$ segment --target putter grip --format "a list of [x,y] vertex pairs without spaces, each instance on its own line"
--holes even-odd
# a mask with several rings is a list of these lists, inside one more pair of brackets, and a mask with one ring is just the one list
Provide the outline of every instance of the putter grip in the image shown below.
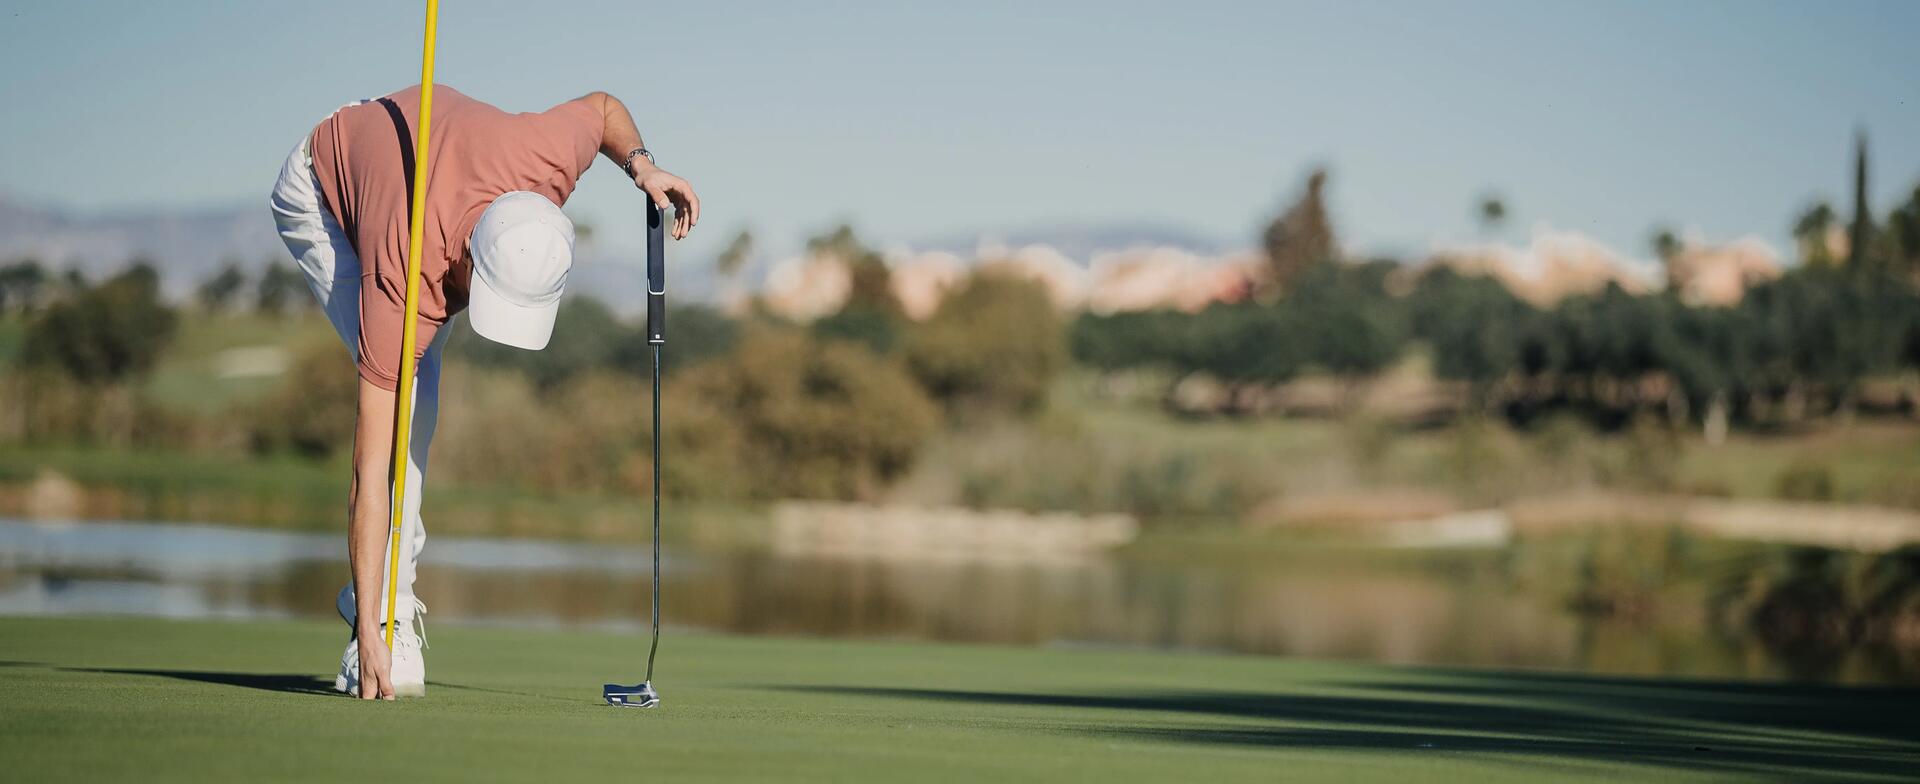
[[665,232],[663,211],[648,198],[647,203],[647,343],[656,345],[665,343]]

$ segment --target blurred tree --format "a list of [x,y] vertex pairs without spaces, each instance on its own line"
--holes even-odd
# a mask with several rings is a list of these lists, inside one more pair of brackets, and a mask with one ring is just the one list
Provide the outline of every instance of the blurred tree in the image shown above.
[[1789,422],[1824,409],[1850,407],[1862,378],[1896,367],[1911,331],[1917,303],[1913,289],[1881,267],[1839,269],[1829,264],[1792,269],[1778,280],[1750,289],[1742,304],[1758,340],[1756,369],[1752,375],[1771,395],[1780,398],[1780,417]]
[[811,332],[822,339],[843,341],[859,345],[878,355],[889,355],[896,347],[905,321],[889,316],[885,311],[851,304],[834,313],[816,320],[810,326]]
[[1889,246],[1889,252],[1896,266],[1905,270],[1910,279],[1920,283],[1920,185],[1916,185],[1906,201],[1891,212],[1888,218],[1886,236]]
[[825,338],[851,341],[883,355],[893,351],[907,322],[904,309],[892,290],[890,269],[880,254],[861,243],[849,225],[841,225],[833,231],[808,240],[808,252],[838,258],[847,266],[850,278],[848,297],[839,310],[813,322],[812,328],[815,335]]
[[[1492,405],[1494,387],[1514,373],[1521,363],[1522,330],[1532,309],[1496,280],[1483,276],[1466,276],[1446,266],[1434,266],[1422,275],[1408,301],[1413,334],[1427,342],[1434,353],[1434,371],[1438,377],[1468,382],[1478,405]],[[1537,351],[1536,363],[1558,363],[1551,350]]]
[[1070,353],[1075,361],[1102,371],[1109,372],[1146,367],[1173,367],[1175,358],[1182,349],[1182,332],[1193,317],[1177,311],[1154,310],[1150,311],[1123,311],[1110,314],[1083,312],[1075,319],[1069,330]]
[[358,377],[351,369],[349,356],[341,350],[338,341],[328,338],[295,348],[287,370],[270,393],[244,410],[253,450],[258,453],[287,452],[313,458],[327,458],[351,443],[356,416]]
[[83,281],[69,281],[80,288],[42,310],[29,326],[22,345],[22,360],[26,365],[59,369],[80,382],[94,384],[116,381],[151,368],[176,326],[176,315],[160,298],[157,271],[148,263],[136,261],[131,267],[96,286],[87,287]]
[[1282,383],[1296,377],[1309,360],[1309,347],[1303,345],[1297,312],[1283,307],[1253,303],[1224,303],[1214,305],[1188,319],[1186,329],[1180,331],[1181,343],[1173,362],[1175,369],[1183,373],[1201,373],[1228,386],[1229,408],[1240,408],[1239,402],[1247,388]]
[[[725,355],[733,349],[737,341],[739,324],[718,309],[709,305],[692,304],[669,306],[668,317],[672,341],[665,352],[663,373],[668,376]],[[644,325],[636,325],[631,336],[623,341],[615,357],[615,367],[636,375],[650,373],[651,353],[645,341]]]
[[304,275],[292,266],[276,260],[264,267],[255,289],[255,304],[257,311],[263,314],[277,317],[283,315],[287,310],[306,290],[306,281]]
[[[558,312],[552,340],[544,351],[527,351],[488,340],[463,327],[447,349],[454,358],[479,367],[506,370],[521,374],[540,391],[550,391],[594,370],[610,370],[641,378],[651,373],[652,354],[641,324],[631,324],[619,318],[606,304],[590,296],[578,295],[564,299]],[[732,349],[737,328],[733,320],[708,305],[671,306],[667,317],[672,339],[663,355],[663,373],[669,375],[707,361]]]
[[716,268],[724,277],[732,277],[738,274],[752,258],[754,246],[754,239],[750,232],[743,229],[737,233],[718,256],[716,260]]
[[1313,265],[1336,258],[1339,251],[1324,199],[1325,170],[1317,169],[1309,174],[1305,192],[1293,206],[1269,223],[1263,234],[1262,243],[1270,264],[1270,285],[1281,294],[1287,292],[1296,278]]
[[222,312],[228,309],[246,283],[246,278],[237,261],[228,261],[220,271],[200,284],[196,292],[197,299],[204,310],[210,313]]
[[24,312],[33,308],[44,295],[50,276],[38,261],[24,260],[0,267],[0,313],[12,311]]
[[1653,297],[1635,297],[1611,282],[1601,293],[1565,298],[1550,314],[1565,344],[1565,360],[1559,371],[1564,390],[1591,407],[1603,426],[1616,427],[1632,423],[1634,411],[1649,401],[1640,399],[1638,381],[1660,368],[1659,337],[1666,328],[1665,300]]
[[1681,283],[1677,263],[1683,249],[1683,243],[1670,227],[1662,225],[1655,228],[1650,239],[1651,248],[1656,258],[1662,264],[1665,274],[1667,291],[1678,291]]
[[1834,209],[1827,202],[1819,202],[1808,208],[1796,221],[1793,233],[1801,252],[1802,260],[1808,264],[1833,263],[1827,239],[1838,218]]
[[1854,216],[1849,231],[1848,264],[1857,267],[1865,261],[1873,234],[1872,218],[1868,202],[1868,144],[1865,129],[1857,130],[1854,178]]
[[1387,295],[1386,279],[1399,266],[1394,262],[1377,261],[1357,264],[1333,263],[1314,266],[1296,281],[1295,294],[1284,303],[1286,321],[1304,351],[1305,360],[1353,385],[1385,368],[1400,355],[1408,334],[1403,304]]
[[1750,308],[1675,307],[1667,330],[1659,340],[1660,362],[1686,403],[1681,416],[1701,422],[1708,443],[1720,443],[1725,437],[1736,405],[1747,399],[1761,381],[1758,366],[1758,331]]
[[732,481],[739,494],[764,498],[873,499],[891,481],[904,473],[939,420],[937,410],[901,368],[854,346],[810,339],[803,333],[761,328],[746,333],[733,353],[684,372],[667,392],[676,398],[675,410],[691,410],[697,427],[712,432],[700,439],[709,451],[720,445],[735,450],[731,456],[695,455],[703,464],[739,466]]
[[588,296],[574,296],[564,299],[556,316],[552,339],[544,350],[529,351],[493,342],[464,329],[448,349],[453,355],[477,366],[515,370],[524,374],[539,388],[548,389],[587,369],[613,367],[616,355],[626,344],[639,344],[644,351],[645,338],[639,331],[622,323],[603,302]]
[[1064,331],[1044,288],[1035,282],[990,269],[978,269],[947,296],[932,316],[909,333],[905,348],[906,365],[930,395],[954,414],[1033,411],[1043,406],[1050,384],[1066,359]]

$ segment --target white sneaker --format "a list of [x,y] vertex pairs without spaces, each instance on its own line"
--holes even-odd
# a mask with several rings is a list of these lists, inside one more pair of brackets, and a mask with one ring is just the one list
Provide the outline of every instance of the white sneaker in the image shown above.
[[[427,647],[424,636],[424,616],[427,610],[424,602],[414,597],[412,618],[394,629],[393,653],[390,666],[390,674],[397,697],[423,697],[425,693],[424,662],[423,648]],[[358,645],[359,641],[356,637],[349,640],[341,660],[340,670],[334,682],[334,690],[357,697],[359,691],[359,668]],[[349,625],[353,625],[353,603],[350,587],[341,592],[337,608]],[[378,640],[375,644],[384,644],[384,640]]]

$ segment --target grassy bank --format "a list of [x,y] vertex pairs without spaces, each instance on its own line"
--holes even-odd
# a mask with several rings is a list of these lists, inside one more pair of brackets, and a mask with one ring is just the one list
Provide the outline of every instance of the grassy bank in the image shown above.
[[1470,417],[1422,427],[1371,418],[1365,412],[1333,417],[1181,417],[1160,409],[1149,399],[1161,381],[1140,382],[1131,396],[1102,392],[1098,381],[1084,376],[1057,385],[1047,414],[1027,424],[954,430],[938,438],[894,494],[908,501],[1091,510],[1116,508],[1163,520],[1265,522],[1286,504],[1306,500],[1330,518],[1415,518],[1455,509],[1494,506],[1517,498],[1603,492],[1858,504],[1920,509],[1911,467],[1920,463],[1920,422],[1890,418],[1818,423],[1793,432],[1735,433],[1722,443],[1710,443],[1693,429],[1675,430],[1649,421],[1617,432],[1600,432],[1572,418],[1553,419],[1524,430],[1498,420]]
[[[289,530],[343,531],[349,467],[344,457],[320,462],[289,456],[250,458],[224,455],[80,448],[53,449],[0,447],[0,516],[40,515],[67,518],[200,522]],[[642,542],[649,536],[647,499],[597,494],[548,494],[507,487],[472,486],[430,481],[426,491],[426,516],[433,532],[453,535]],[[757,518],[751,509],[726,504],[677,502],[668,538],[696,535],[730,540],[751,534],[744,521]],[[34,509],[36,487],[49,472],[71,482],[76,494],[51,512]]]
[[645,640],[640,636],[436,628],[428,699],[367,706],[327,692],[326,679],[341,641],[338,625],[325,623],[234,624],[138,620],[0,618],[0,759],[22,780],[423,780],[578,780],[638,775],[676,780],[894,781],[903,780],[1310,780],[1531,781],[1552,779],[1893,779],[1906,775],[1920,746],[1906,729],[1905,710],[1920,693],[1722,682],[1611,679],[1541,673],[1404,669],[1248,657],[672,636],[663,646],[662,708],[648,712],[599,706],[598,684],[638,676]]
[[[1771,499],[1920,508],[1910,468],[1920,461],[1920,422],[1887,416],[1809,420],[1793,432],[1735,431],[1725,443],[1708,444],[1692,426],[1671,428],[1652,421],[1606,433],[1567,413],[1516,429],[1500,418],[1405,419],[1391,401],[1434,387],[1431,364],[1417,352],[1393,367],[1361,397],[1376,402],[1342,408],[1338,396],[1285,416],[1181,416],[1163,409],[1164,373],[1100,374],[1081,367],[1054,377],[1047,406],[1032,416],[961,418],[895,455],[903,475],[858,482],[861,498],[914,504],[1130,513],[1150,526],[1231,528],[1251,524],[1417,518],[1533,497],[1596,492]],[[299,316],[183,314],[177,333],[149,371],[120,385],[13,390],[46,405],[15,418],[16,437],[0,446],[0,515],[23,514],[26,485],[50,470],[77,483],[82,497],[75,514],[126,519],[168,519],[307,529],[336,527],[344,501],[351,390],[345,356],[325,321],[303,310]],[[623,539],[647,490],[644,386],[639,380],[595,371],[545,390],[529,383],[531,371],[490,369],[455,351],[427,495],[432,520],[448,533]],[[701,448],[743,439],[742,411],[713,409],[668,395],[668,491],[700,498],[775,498],[796,488],[773,481],[808,463],[836,481],[810,485],[816,493],[847,484],[858,463],[834,463],[839,452],[858,452],[864,436],[842,444],[846,422],[809,419],[846,403],[771,409],[761,429],[806,425],[768,441],[792,447],[777,459],[739,462]],[[341,390],[294,372],[337,361]],[[0,319],[0,362],[18,341],[20,321]],[[75,431],[30,426],[68,421]]]

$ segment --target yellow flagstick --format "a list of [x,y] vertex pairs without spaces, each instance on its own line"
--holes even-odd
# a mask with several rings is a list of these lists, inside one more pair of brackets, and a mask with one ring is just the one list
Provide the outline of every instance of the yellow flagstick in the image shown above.
[[385,643],[390,652],[393,646],[402,527],[405,511],[406,478],[411,424],[413,383],[416,366],[416,335],[425,204],[428,176],[428,148],[436,34],[437,0],[427,0],[420,90],[419,119],[415,139],[414,189],[411,198],[406,284],[400,365],[398,376],[393,458],[390,469],[392,478],[389,560],[385,597],[386,614]]

